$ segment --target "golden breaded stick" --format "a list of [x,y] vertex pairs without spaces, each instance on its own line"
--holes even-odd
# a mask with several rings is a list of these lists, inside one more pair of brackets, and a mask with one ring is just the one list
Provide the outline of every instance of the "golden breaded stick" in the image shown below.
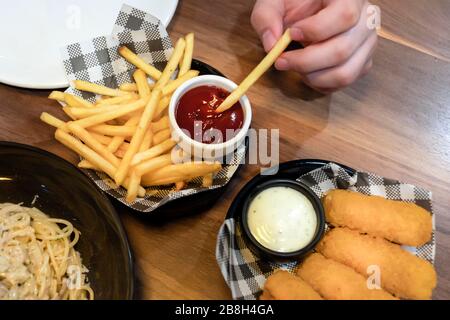
[[98,141],[86,130],[80,126],[73,122],[72,122],[67,125],[70,131],[81,140],[89,147],[96,152],[114,166],[118,167],[121,161],[111,153],[107,148],[107,147],[102,144]]
[[133,77],[136,83],[138,90],[138,92],[141,98],[146,98],[150,96],[150,89],[148,85],[147,78],[147,77],[144,71],[140,69],[138,69],[133,73]]
[[135,166],[147,160],[151,159],[171,150],[176,144],[177,143],[170,139],[168,139],[161,143],[162,144],[155,145],[151,148],[147,150],[137,153],[133,158],[131,164],[133,166]]
[[93,108],[94,106],[93,104],[86,100],[82,98],[71,94],[65,93],[64,94],[64,99],[67,104],[72,107],[83,108]]
[[77,120],[77,124],[85,128],[93,126],[112,120],[133,112],[144,108],[146,104],[146,99],[141,99],[128,105],[121,106],[119,110],[114,110],[91,116],[83,119]]
[[166,65],[166,66],[163,71],[160,78],[158,80],[155,85],[155,88],[162,90],[164,86],[166,86],[172,75],[175,71],[182,57],[184,50],[185,46],[185,42],[183,38],[179,38],[177,42],[170,58]]
[[290,30],[291,29],[287,29],[282,36],[271,50],[266,56],[258,65],[241,83],[221,104],[216,110],[217,113],[220,113],[232,107],[263,74],[271,67],[276,60],[283,52],[287,48],[291,41]]
[[170,123],[169,118],[168,116],[164,116],[157,121],[152,123],[151,128],[154,134],[162,130],[170,128]]
[[137,128],[130,142],[130,146],[126,152],[116,173],[114,178],[117,184],[121,184],[125,178],[127,176],[131,161],[135,154],[138,152],[144,138],[145,133],[150,126],[150,122],[152,121],[158,103],[161,96],[161,91],[158,89],[154,89],[151,94],[150,99],[141,117]]
[[102,125],[97,125],[89,128],[89,131],[95,132],[101,134],[109,136],[114,136],[129,137],[133,135],[136,129],[136,126],[125,126],[127,125],[121,126],[112,125],[100,124]]
[[200,71],[193,70],[189,70],[182,76],[168,83],[162,90],[162,95],[164,96],[172,94],[175,90],[185,82],[188,80],[198,76],[199,72]]
[[81,80],[75,80],[74,79],[73,84],[76,89],[93,93],[101,95],[109,96],[113,97],[118,96],[128,95],[130,93],[122,91],[118,89],[114,89],[101,85]]
[[259,298],[263,301],[265,297],[269,298],[273,300],[323,300],[323,298],[307,283],[299,277],[294,275],[287,271],[282,270],[278,270],[266,279],[264,287],[264,292],[267,293]]
[[118,49],[119,54],[123,57],[129,62],[145,72],[145,73],[151,77],[156,80],[160,79],[161,75],[160,71],[154,67],[148,64],[141,58],[131,51],[131,50],[124,46],[123,46]]
[[54,127],[62,130],[67,132],[68,131],[67,126],[65,122],[45,112],[43,112],[40,117],[41,121],[42,121]]
[[160,144],[168,139],[170,139],[171,135],[171,131],[169,128],[160,131],[153,135],[153,145],[157,145]]
[[367,276],[368,266],[379,266],[381,274],[381,287],[385,289],[400,298],[417,299],[430,299],[432,294],[433,289],[436,285],[436,273],[432,265],[428,262],[415,256],[404,250],[399,246],[381,238],[378,238],[367,235],[362,235],[355,231],[350,230],[346,228],[334,228],[326,234],[316,249],[327,257],[333,259],[353,268],[362,275]]
[[65,97],[64,92],[58,91],[52,91],[48,97],[50,99],[59,101],[64,102],[65,102]]
[[369,289],[367,283],[367,279],[349,267],[333,260],[329,259],[318,253],[313,253],[305,259],[298,270],[297,274],[313,288],[323,297],[328,300],[395,300],[396,298],[382,289]]
[[179,78],[186,74],[191,68],[194,46],[194,33],[190,33],[185,36],[185,41],[186,43],[183,57],[180,63],[180,65],[178,77]]
[[[115,173],[116,169],[113,165],[103,158],[90,148],[69,134],[59,129],[57,129],[55,133],[55,138],[64,145],[78,154],[84,158],[88,161],[94,166],[104,172],[111,177]],[[129,179],[125,179],[123,186],[126,188],[128,187]],[[139,191],[139,195],[145,195],[145,190],[141,187]]]
[[129,102],[134,99],[138,99],[138,95],[134,94],[128,94],[130,95],[126,95],[115,97],[104,99],[97,101],[98,105],[108,105],[121,104],[127,102]]
[[431,240],[432,228],[432,218],[430,213],[416,204],[390,200],[376,196],[369,196],[350,191],[337,189],[329,192],[323,200],[327,221],[336,226],[344,226],[377,236],[385,238],[396,243],[414,246],[420,246]]

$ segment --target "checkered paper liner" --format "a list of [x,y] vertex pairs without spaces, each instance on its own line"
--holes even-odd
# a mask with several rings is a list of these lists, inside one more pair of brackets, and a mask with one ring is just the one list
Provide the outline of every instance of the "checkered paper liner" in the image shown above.
[[[434,263],[435,251],[435,225],[432,207],[432,196],[431,192],[413,185],[385,178],[374,174],[363,172],[357,172],[353,175],[349,175],[343,168],[332,162],[297,178],[297,180],[307,184],[316,194],[319,198],[323,197],[328,190],[337,188],[352,190],[365,194],[382,196],[388,199],[413,202],[431,212],[433,216],[433,232],[431,241],[420,247],[403,247],[419,257]],[[219,230],[216,249],[216,258],[224,278],[231,290],[233,299],[244,300],[256,300],[262,292],[266,279],[277,269],[284,269],[292,272],[298,265],[297,261],[285,263],[277,263],[260,259],[253,254],[245,244],[239,223],[231,216],[223,224]]]
[[[83,80],[118,89],[119,84],[133,82],[132,75],[136,67],[129,63],[118,54],[118,47],[126,46],[147,62],[162,71],[170,57],[173,50],[172,43],[164,26],[158,19],[150,14],[127,5],[123,5],[118,15],[111,36],[100,36],[83,42],[75,43],[63,47],[61,51],[65,70],[69,81],[78,80]],[[230,160],[214,178],[212,186],[206,188],[202,187],[201,178],[189,182],[186,189],[176,192],[172,187],[166,186],[148,188],[146,198],[139,198],[134,202],[130,204],[126,202],[126,190],[117,186],[108,176],[103,173],[92,170],[83,170],[96,184],[99,188],[126,205],[137,211],[150,212],[170,201],[186,196],[221,187],[227,184],[245,158],[246,148],[243,144],[235,151]],[[76,95],[93,102],[100,98],[94,94],[77,90],[70,86],[65,92]]]

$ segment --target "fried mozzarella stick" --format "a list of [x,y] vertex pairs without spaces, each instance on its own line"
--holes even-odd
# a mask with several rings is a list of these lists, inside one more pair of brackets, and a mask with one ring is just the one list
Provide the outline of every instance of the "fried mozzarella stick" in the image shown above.
[[419,258],[404,250],[398,245],[381,238],[374,237],[369,235],[364,235],[346,228],[335,228],[328,232],[316,248],[321,253],[328,258],[333,259],[353,268],[362,275],[367,276],[369,266],[376,266],[380,269],[381,287],[400,298],[415,299],[430,299],[437,282],[436,273],[432,265],[427,261]]
[[432,232],[432,218],[430,213],[426,210],[412,203],[389,200],[376,196],[369,196],[350,191],[337,189],[331,191],[324,197],[323,202],[327,221],[335,226],[346,227],[386,239],[401,244],[412,246],[420,246],[430,241]]
[[268,277],[265,284],[263,293],[260,297],[260,300],[323,300],[321,296],[308,284],[300,278],[287,271],[281,270],[277,270],[275,273]]
[[306,258],[298,270],[298,275],[323,297],[328,300],[392,300],[397,299],[382,289],[369,289],[366,278],[356,272],[352,269],[336,261],[329,259],[318,253],[314,253]]

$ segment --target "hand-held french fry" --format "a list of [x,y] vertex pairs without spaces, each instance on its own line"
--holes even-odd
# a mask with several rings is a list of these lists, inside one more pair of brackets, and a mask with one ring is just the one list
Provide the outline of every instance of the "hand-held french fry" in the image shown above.
[[148,64],[142,59],[126,47],[124,46],[123,46],[118,49],[119,54],[123,57],[129,62],[134,65],[138,68],[142,70],[148,75],[154,79],[157,80],[161,77],[161,73],[159,70],[152,66]]
[[162,90],[165,85],[169,82],[170,78],[175,71],[182,57],[184,50],[185,46],[185,42],[183,38],[179,38],[177,42],[175,47],[169,60],[159,79],[155,84],[155,88],[160,89]]
[[191,69],[192,57],[193,57],[194,41],[194,33],[190,33],[185,36],[185,42],[186,42],[184,54],[180,64],[179,72],[178,76],[179,78],[181,77]]
[[140,164],[140,163],[158,156],[172,149],[176,144],[176,142],[170,139],[168,139],[160,144],[156,145],[149,149],[138,153],[133,157],[131,164],[133,166]]
[[183,76],[179,77],[171,82],[170,81],[167,85],[163,87],[162,91],[162,95],[165,96],[171,94],[182,84],[188,80],[193,78],[199,75],[199,71],[193,70],[188,70]]
[[150,96],[150,89],[148,85],[147,78],[145,72],[140,69],[138,69],[133,73],[133,77],[135,81],[137,86],[138,92],[141,98],[146,98]]
[[292,40],[290,34],[290,29],[287,29],[272,49],[266,56],[258,65],[241,83],[222,103],[216,110],[217,113],[220,113],[232,107],[263,74],[271,67],[276,60],[283,52],[288,46]]
[[96,84],[81,80],[74,80],[73,83],[74,87],[79,90],[85,91],[101,95],[116,97],[114,96],[120,96],[127,95],[130,93],[122,91],[118,89],[114,89],[101,85]]
[[154,114],[162,92],[158,89],[154,89],[151,94],[150,99],[140,119],[140,121],[130,143],[130,146],[124,156],[116,173],[114,177],[117,184],[121,184],[124,180],[128,172],[129,167],[133,156],[137,153],[142,143],[145,133],[149,127]]

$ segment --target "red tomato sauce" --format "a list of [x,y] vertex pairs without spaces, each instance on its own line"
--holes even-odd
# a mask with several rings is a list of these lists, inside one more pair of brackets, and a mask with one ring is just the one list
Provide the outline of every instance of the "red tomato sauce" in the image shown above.
[[[185,129],[190,133],[190,137],[194,140],[209,144],[214,143],[221,143],[232,138],[237,132],[233,135],[227,134],[227,129],[231,129],[236,130],[242,128],[244,116],[241,104],[238,102],[229,109],[222,113],[216,113],[215,111],[229,94],[226,90],[213,86],[201,86],[192,89],[185,93],[180,99],[175,111],[175,117],[177,122],[181,129]],[[217,130],[215,136],[213,128]],[[194,123],[199,120],[202,123]],[[217,136],[220,131],[221,137]]]

